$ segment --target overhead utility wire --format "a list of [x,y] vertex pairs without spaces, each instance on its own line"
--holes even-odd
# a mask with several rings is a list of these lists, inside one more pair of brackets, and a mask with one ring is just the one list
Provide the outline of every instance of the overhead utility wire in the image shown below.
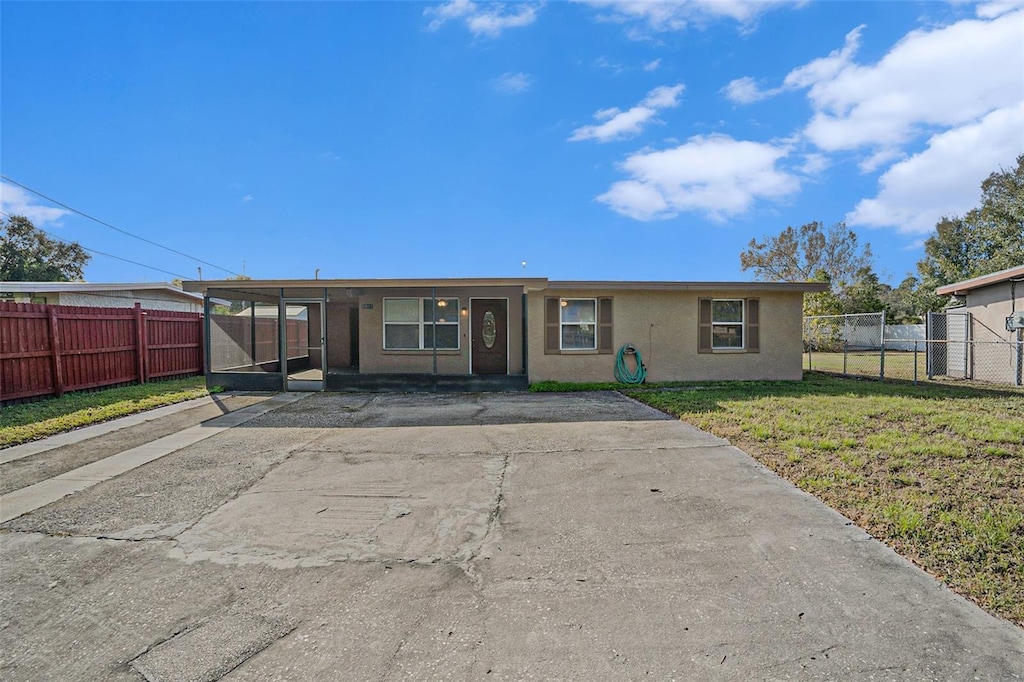
[[122,229],[87,214],[14,180],[6,175],[0,174],[0,178],[32,193],[63,208],[102,225],[126,235],[176,254],[239,277],[236,272],[155,242]]
[[[180,274],[168,271],[108,253],[86,247],[79,243],[75,242],[70,242],[41,228],[34,228],[54,239],[66,244],[76,244],[83,249],[88,252],[111,258],[135,265],[171,275],[184,280],[188,278]],[[13,215],[4,211],[0,211],[0,214],[6,215],[9,218],[13,218]]]

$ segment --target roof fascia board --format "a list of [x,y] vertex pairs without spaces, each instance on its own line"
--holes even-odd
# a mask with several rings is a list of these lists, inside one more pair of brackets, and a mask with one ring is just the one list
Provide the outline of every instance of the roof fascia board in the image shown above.
[[252,290],[267,289],[299,289],[303,288],[350,289],[423,288],[442,288],[469,287],[473,288],[494,287],[522,287],[527,288],[546,285],[547,280],[543,278],[453,278],[426,279],[341,279],[329,280],[325,279],[307,280],[217,280],[183,281],[183,289],[192,292],[201,292],[214,288],[221,290],[231,290],[246,289]]
[[1024,266],[1020,266],[996,272],[940,287],[935,290],[936,295],[965,295],[968,291],[979,288],[1007,282],[1019,278],[1024,278]]
[[829,284],[814,282],[678,282],[656,281],[649,282],[637,281],[552,281],[547,288],[553,290],[584,290],[607,291],[627,290],[642,291],[783,291],[820,292],[828,289]]

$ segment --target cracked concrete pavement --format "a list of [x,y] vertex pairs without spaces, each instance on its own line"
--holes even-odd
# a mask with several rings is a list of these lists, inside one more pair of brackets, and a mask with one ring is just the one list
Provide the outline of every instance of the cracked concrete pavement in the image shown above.
[[353,395],[317,393],[0,525],[2,590],[0,600],[0,675],[5,679],[217,680],[418,679],[1012,680],[1024,677],[1024,632],[959,597],[822,504],[783,481],[728,443],[615,394]]

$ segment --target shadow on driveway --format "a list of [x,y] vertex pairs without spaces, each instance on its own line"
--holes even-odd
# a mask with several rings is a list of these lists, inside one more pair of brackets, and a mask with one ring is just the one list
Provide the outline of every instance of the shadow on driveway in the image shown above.
[[562,394],[552,393],[408,394],[365,394],[319,393],[281,408],[244,424],[241,428],[361,428],[490,425],[590,422],[672,420],[670,416],[611,391],[603,392]]

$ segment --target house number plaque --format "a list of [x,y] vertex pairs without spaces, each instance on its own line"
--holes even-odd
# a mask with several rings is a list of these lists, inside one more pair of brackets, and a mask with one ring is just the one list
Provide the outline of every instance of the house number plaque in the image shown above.
[[496,323],[494,314],[490,311],[486,311],[483,316],[482,327],[482,337],[485,347],[490,350],[493,347],[496,340]]

